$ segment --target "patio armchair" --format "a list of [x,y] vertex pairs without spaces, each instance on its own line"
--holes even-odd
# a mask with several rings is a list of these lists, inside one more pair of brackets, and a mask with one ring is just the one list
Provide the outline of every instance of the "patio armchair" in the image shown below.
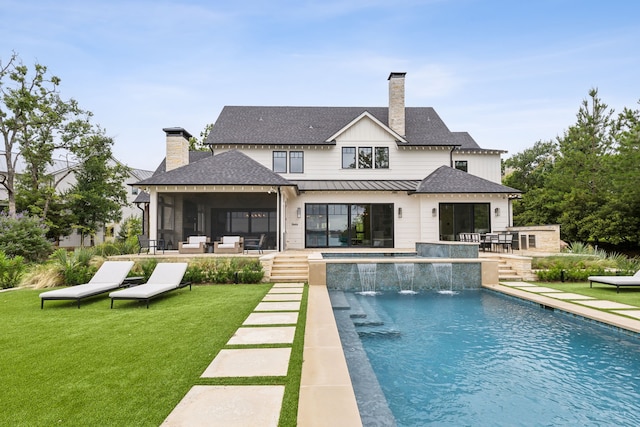
[[244,252],[248,253],[249,250],[257,250],[259,254],[263,253],[263,246],[266,239],[266,234],[261,234],[260,238],[258,239],[245,239],[244,244]]
[[206,253],[210,240],[208,236],[188,236],[187,241],[185,242],[179,242],[179,246],[178,249],[180,254],[189,254]]
[[223,236],[221,240],[214,242],[214,253],[242,253],[244,246],[244,241],[243,237],[239,236]]
[[151,239],[144,235],[137,235],[137,237],[139,248],[138,254],[140,254],[143,249],[147,249],[147,253],[151,253],[151,249],[153,249],[153,253],[156,254],[156,249],[160,249],[164,252],[164,240],[160,239],[159,240]]

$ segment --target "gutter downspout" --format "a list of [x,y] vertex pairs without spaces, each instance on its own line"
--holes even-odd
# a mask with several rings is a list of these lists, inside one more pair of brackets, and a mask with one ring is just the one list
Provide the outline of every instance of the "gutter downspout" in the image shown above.
[[453,152],[456,148],[456,146],[452,146],[450,152],[450,167],[452,168],[454,167],[453,158]]

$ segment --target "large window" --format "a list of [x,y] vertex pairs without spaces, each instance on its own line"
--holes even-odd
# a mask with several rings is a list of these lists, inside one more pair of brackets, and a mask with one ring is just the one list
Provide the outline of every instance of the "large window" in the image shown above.
[[273,171],[277,173],[287,173],[287,151],[273,151]]
[[460,233],[486,233],[491,230],[490,217],[490,203],[441,203],[439,206],[439,226],[440,240],[449,241],[457,240]]
[[305,247],[393,247],[393,204],[306,204],[305,209]]
[[289,154],[290,161],[289,168],[290,173],[304,173],[304,152],[300,151],[290,151]]

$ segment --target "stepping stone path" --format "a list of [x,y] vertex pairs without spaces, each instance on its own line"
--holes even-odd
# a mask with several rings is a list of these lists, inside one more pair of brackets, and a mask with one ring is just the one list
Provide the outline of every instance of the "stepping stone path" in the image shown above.
[[604,300],[598,300],[592,297],[571,293],[564,292],[549,288],[540,286],[534,284],[523,282],[500,282],[503,285],[530,292],[537,293],[549,297],[566,301],[584,306],[606,310],[610,310],[614,313],[625,315],[636,318],[640,318],[640,308],[633,306],[616,302]]
[[[227,343],[226,347],[232,346],[234,348],[223,348],[204,371],[200,378],[272,377],[287,376],[292,346],[304,287],[304,283],[276,283]],[[281,385],[195,385],[163,422],[162,426],[223,426],[227,427],[246,426],[277,427],[279,419],[285,387]],[[276,348],[254,348],[265,344],[279,346]]]

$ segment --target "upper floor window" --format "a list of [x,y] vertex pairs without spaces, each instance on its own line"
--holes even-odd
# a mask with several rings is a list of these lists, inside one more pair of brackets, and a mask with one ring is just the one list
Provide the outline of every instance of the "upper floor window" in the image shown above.
[[138,187],[132,187],[131,192],[132,195],[136,195],[140,192],[139,191]]
[[273,151],[273,171],[279,173],[287,173],[287,151]]
[[356,147],[342,147],[342,169],[352,169],[356,167]]
[[290,173],[304,173],[304,151],[290,151],[289,154],[289,167]]
[[358,168],[365,169],[369,169],[373,167],[372,160],[372,147],[359,147],[358,152]]
[[389,169],[389,147],[342,147],[342,169],[374,169]]
[[389,169],[389,147],[375,147],[375,168],[380,169]]
[[455,161],[455,169],[462,170],[460,171],[468,172],[468,162],[466,161]]

